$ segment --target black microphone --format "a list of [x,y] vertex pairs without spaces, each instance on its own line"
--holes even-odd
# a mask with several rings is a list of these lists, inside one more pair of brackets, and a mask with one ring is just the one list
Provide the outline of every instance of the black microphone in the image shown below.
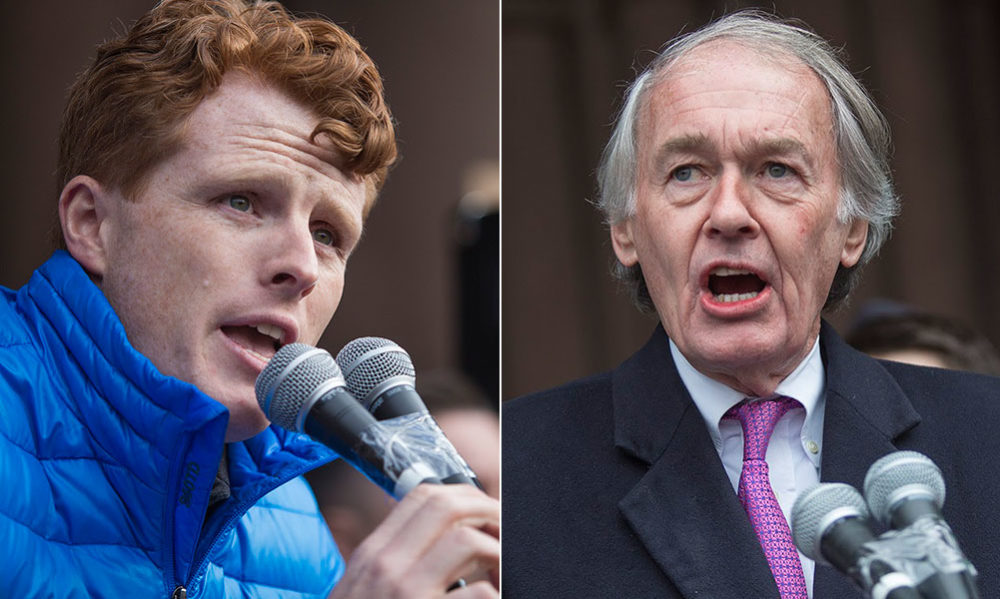
[[440,465],[437,471],[443,483],[468,483],[483,489],[475,475],[431,416],[415,388],[415,371],[411,357],[404,349],[391,340],[377,337],[364,337],[353,340],[343,347],[336,359],[344,374],[347,386],[356,399],[378,420],[384,422],[399,418],[402,426],[407,426],[417,439],[424,439],[427,443],[413,443],[412,448],[430,462]]
[[945,496],[945,484],[940,470],[930,458],[915,451],[900,451],[886,455],[871,465],[864,481],[865,496],[872,513],[879,520],[896,531],[901,542],[905,541],[914,553],[913,562],[931,573],[918,582],[918,588],[926,599],[979,599],[975,581],[977,572],[961,551],[954,535],[941,514]]
[[427,409],[415,388],[415,370],[410,355],[392,340],[376,337],[361,337],[346,344],[337,355],[336,360],[343,373],[347,386],[358,401],[379,421],[415,413],[428,413]]
[[256,380],[255,391],[260,408],[272,423],[295,432],[303,432],[332,449],[390,494],[399,499],[421,482],[440,483],[435,471],[404,444],[392,442],[391,435],[349,392],[337,363],[327,351],[303,344],[295,343],[281,347]]
[[877,540],[868,523],[869,513],[865,501],[859,492],[849,485],[841,483],[817,483],[804,491],[795,501],[792,511],[792,530],[795,544],[803,554],[819,563],[831,565],[849,576],[873,599],[921,599],[921,595],[916,589],[913,581],[907,574],[897,571],[888,558],[880,553]]

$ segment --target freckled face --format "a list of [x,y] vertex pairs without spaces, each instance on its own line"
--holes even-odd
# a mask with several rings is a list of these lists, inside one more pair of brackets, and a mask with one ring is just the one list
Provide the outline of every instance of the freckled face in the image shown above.
[[765,57],[732,42],[707,43],[683,59],[650,92],[639,121],[637,190],[634,215],[611,229],[616,252],[623,265],[640,264],[654,304],[667,332],[692,364],[706,374],[751,394],[767,394],[805,356],[818,335],[821,311],[838,265],[853,266],[863,249],[866,223],[841,224],[836,217],[840,184],[829,96],[817,75],[790,57]]
[[130,342],[164,373],[191,382],[231,410],[227,441],[243,440],[263,430],[268,422],[256,404],[253,386],[256,377],[278,345],[295,341],[316,344],[338,305],[343,289],[346,261],[361,236],[365,191],[363,181],[333,166],[341,162],[332,148],[308,140],[320,118],[281,92],[246,75],[229,73],[218,90],[199,105],[186,122],[184,149],[153,169],[136,201],[128,201],[113,191],[99,232],[107,253],[99,284],[124,324]]

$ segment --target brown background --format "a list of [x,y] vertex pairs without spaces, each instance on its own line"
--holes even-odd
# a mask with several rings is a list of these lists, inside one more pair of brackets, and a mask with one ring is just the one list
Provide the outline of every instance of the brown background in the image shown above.
[[[284,5],[294,11],[325,14],[355,34],[379,66],[385,80],[391,107],[397,120],[402,160],[392,174],[370,219],[363,240],[348,269],[346,294],[322,344],[335,352],[348,340],[364,335],[388,336],[410,351],[420,371],[459,366],[458,288],[454,209],[463,193],[463,173],[481,160],[497,161],[499,94],[498,4],[491,0],[352,1],[288,0]],[[0,155],[3,189],[0,199],[0,286],[19,287],[52,251],[47,239],[58,196],[54,176],[58,123],[69,84],[92,58],[95,44],[119,31],[154,4],[153,0],[37,0],[5,4],[0,30],[0,129],[3,133]]]
[[[503,396],[507,398],[615,366],[642,344],[655,322],[638,314],[608,275],[612,251],[598,213],[585,202],[595,194],[594,171],[624,86],[635,77],[634,65],[647,65],[654,51],[675,35],[749,3],[684,0],[558,1],[504,0],[502,16],[503,94]],[[996,2],[968,2],[848,0],[782,1],[773,4],[781,16],[801,18],[837,46],[846,46],[852,70],[860,75],[889,119],[896,148],[892,165],[904,208],[894,235],[878,259],[868,267],[850,306],[832,319],[842,332],[863,301],[878,295],[958,318],[982,328],[996,344],[1000,338],[1000,184],[1000,143],[997,32],[1000,28],[1000,9]]]
[[[654,322],[636,313],[608,275],[611,252],[598,214],[585,203],[595,190],[593,172],[623,87],[664,41],[745,3],[689,0],[504,0],[503,13],[503,396],[509,397],[614,366],[645,340]],[[904,209],[890,244],[866,271],[863,284],[849,308],[833,319],[842,328],[867,297],[888,297],[966,320],[1000,343],[1000,240],[994,231],[1000,227],[998,50],[1000,9],[992,2],[836,0],[775,2],[780,14],[799,17],[849,52],[852,69],[860,75],[890,119],[896,148],[893,166]],[[323,344],[334,350],[353,337],[372,333],[394,338],[411,351],[420,369],[456,366],[460,360],[453,210],[463,191],[462,172],[480,159],[496,158],[498,143],[498,3],[484,0],[288,2],[293,10],[323,12],[355,33],[382,69],[399,127],[403,159],[390,178],[349,271],[347,293]],[[19,287],[50,251],[47,238],[57,196],[53,176],[58,119],[69,83],[92,55],[93,46],[147,9],[153,2],[110,0],[79,2],[39,0],[8,5],[0,29],[0,123],[4,136],[0,149],[3,196],[0,200],[0,285]]]

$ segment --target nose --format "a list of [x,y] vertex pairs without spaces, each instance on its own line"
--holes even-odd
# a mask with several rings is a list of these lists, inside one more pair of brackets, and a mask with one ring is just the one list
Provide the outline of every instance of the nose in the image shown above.
[[750,238],[754,237],[760,232],[760,227],[749,209],[752,190],[740,173],[724,173],[717,186],[712,192],[710,211],[705,223],[705,232],[709,237],[728,239],[745,237]]
[[307,224],[288,223],[283,226],[275,227],[263,249],[267,256],[265,261],[266,265],[261,274],[263,284],[274,289],[290,299],[308,296],[315,287],[319,277],[319,265],[312,234]]

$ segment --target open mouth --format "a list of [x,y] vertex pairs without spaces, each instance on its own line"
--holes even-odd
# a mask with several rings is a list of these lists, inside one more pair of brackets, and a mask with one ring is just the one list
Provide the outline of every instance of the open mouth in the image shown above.
[[715,301],[722,303],[731,303],[753,299],[759,295],[768,284],[755,274],[747,270],[718,267],[712,270],[708,279],[708,287]]
[[225,326],[221,327],[223,333],[249,353],[266,362],[270,360],[282,345],[281,340],[282,332],[281,328],[274,325],[264,324],[246,326]]

